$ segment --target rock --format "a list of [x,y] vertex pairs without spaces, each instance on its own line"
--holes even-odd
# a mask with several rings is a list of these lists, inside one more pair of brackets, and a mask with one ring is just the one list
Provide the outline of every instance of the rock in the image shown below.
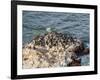
[[74,52],[77,53],[83,52],[84,48],[84,45],[82,41],[78,40],[79,42],[78,41],[74,47]]
[[73,60],[70,64],[69,62],[68,66],[81,66],[81,60],[79,59],[75,59],[77,60]]
[[89,48],[85,48],[83,52],[83,54],[89,54]]
[[47,34],[41,36],[41,35],[36,37],[29,43],[24,46],[22,51],[23,55],[22,58],[23,56],[23,61],[22,59],[23,64],[23,68],[29,68],[27,69],[34,68],[40,68],[55,67],[71,66],[81,66],[81,60],[78,58],[77,53],[83,52],[84,53],[88,53],[89,51],[89,49],[84,49],[84,45],[82,41],[80,40],[67,35],[67,34],[65,35],[61,33],[53,32],[50,32],[46,33]]

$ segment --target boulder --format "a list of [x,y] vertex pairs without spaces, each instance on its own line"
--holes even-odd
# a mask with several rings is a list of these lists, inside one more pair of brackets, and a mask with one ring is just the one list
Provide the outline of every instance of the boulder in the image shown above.
[[23,65],[23,68],[29,68],[27,69],[34,68],[42,68],[53,67],[74,66],[81,66],[81,61],[77,55],[79,52],[79,54],[83,52],[85,54],[89,53],[89,48],[85,48],[84,45],[84,43],[79,39],[74,38],[70,36],[70,38],[67,34],[65,35],[61,33],[55,32],[49,32],[41,36],[38,36],[35,38],[29,43],[24,46],[22,50],[23,56],[22,55],[23,59],[22,61]]

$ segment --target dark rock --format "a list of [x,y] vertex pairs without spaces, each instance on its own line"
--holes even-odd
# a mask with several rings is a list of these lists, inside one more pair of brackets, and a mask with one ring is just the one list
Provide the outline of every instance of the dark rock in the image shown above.
[[85,48],[83,52],[83,54],[89,54],[89,48]]
[[70,63],[69,62],[68,66],[81,66],[81,59],[75,59]]
[[75,53],[79,53],[83,52],[84,48],[84,45],[82,41],[79,43],[77,43],[79,44],[75,46],[74,51]]

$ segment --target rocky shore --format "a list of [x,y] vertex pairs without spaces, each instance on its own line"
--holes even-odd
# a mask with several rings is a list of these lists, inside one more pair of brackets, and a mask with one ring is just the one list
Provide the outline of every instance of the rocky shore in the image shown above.
[[22,51],[22,65],[24,69],[37,68],[44,68],[55,67],[59,67],[76,66],[81,66],[81,59],[77,56],[80,55],[84,55],[89,54],[89,48],[85,48],[84,43],[79,39],[73,37],[66,34],[66,35],[62,33],[54,32],[50,32],[46,33],[46,34],[34,37],[32,41],[31,42],[24,45]]

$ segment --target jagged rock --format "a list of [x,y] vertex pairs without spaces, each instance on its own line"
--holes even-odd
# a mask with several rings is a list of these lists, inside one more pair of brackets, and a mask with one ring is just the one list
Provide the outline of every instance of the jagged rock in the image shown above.
[[84,53],[88,52],[88,49],[85,49],[84,46],[83,42],[80,40],[75,38],[75,39],[72,37],[68,35],[65,35],[61,33],[53,32],[48,32],[48,33],[41,36],[38,36],[33,39],[30,43],[26,44],[23,48],[23,68],[41,68],[54,67],[69,66],[79,66],[81,65],[80,61],[81,61],[78,57],[76,53],[79,53],[84,52]]

